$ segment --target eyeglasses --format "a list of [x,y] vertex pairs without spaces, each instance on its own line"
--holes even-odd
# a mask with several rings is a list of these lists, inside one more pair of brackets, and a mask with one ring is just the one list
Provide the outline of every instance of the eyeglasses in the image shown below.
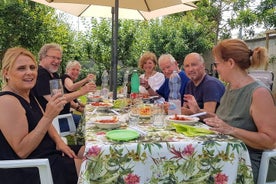
[[62,61],[61,57],[60,59],[59,57],[46,55],[46,57],[48,57],[54,60]]
[[219,62],[213,62],[213,65],[216,69],[217,67],[217,65],[221,63]]

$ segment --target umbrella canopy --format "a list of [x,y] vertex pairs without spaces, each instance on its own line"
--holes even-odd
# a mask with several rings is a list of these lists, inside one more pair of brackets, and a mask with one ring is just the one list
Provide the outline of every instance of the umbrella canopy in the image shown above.
[[113,98],[116,99],[117,97],[117,73],[118,53],[117,49],[118,33],[118,18],[147,20],[171,14],[195,9],[196,5],[191,3],[198,0],[47,0],[48,2],[45,0],[31,0],[71,14],[77,16],[105,17],[112,17],[112,59],[111,63],[112,67],[111,76],[111,88],[113,91]]
[[[99,5],[99,1],[94,4],[94,1],[92,0],[90,5],[87,0],[86,1],[82,0],[76,1],[79,3],[71,3],[74,1],[66,0],[54,0],[54,2],[71,2],[69,3],[49,3],[44,0],[31,0],[37,2],[73,15],[79,17],[81,16],[86,17],[95,17],[112,18],[111,8],[113,6],[108,6],[105,0],[103,1],[103,5]],[[167,7],[162,7],[161,9],[157,9],[154,7],[149,10],[145,11],[143,6],[139,7],[139,9],[132,9],[134,6],[130,3],[131,6],[128,8],[122,8],[126,6],[121,5],[119,8],[119,13],[118,18],[121,19],[147,20],[148,20],[167,15],[196,9],[196,5],[191,2],[186,0],[185,2],[177,4]],[[125,5],[126,0],[119,0],[120,5],[123,1]],[[108,1],[109,5],[110,4],[114,3],[114,1]],[[89,4],[80,4],[84,2]],[[126,1],[129,2],[133,2],[130,0]]]

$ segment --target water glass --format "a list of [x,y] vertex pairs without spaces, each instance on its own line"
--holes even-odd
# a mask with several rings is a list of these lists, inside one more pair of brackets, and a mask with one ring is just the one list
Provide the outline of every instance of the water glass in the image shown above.
[[164,128],[165,126],[165,115],[164,111],[163,104],[154,104],[152,110],[153,108],[152,113],[152,123],[154,127],[159,128]]
[[52,96],[58,93],[63,94],[64,94],[63,89],[63,87],[61,79],[53,79],[49,81],[50,87],[50,92],[51,96]]
[[137,126],[139,122],[140,118],[139,110],[137,106],[133,106],[135,107],[132,107],[129,113],[129,125],[132,126]]

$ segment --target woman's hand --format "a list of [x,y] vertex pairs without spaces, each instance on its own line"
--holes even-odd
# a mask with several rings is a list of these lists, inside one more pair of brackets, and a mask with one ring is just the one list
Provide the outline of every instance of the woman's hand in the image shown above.
[[96,80],[96,76],[93,74],[88,74],[86,78],[87,82],[94,82],[94,84]]
[[86,94],[90,92],[95,92],[96,90],[96,84],[92,82],[90,82],[88,83],[83,86],[82,86],[80,90],[82,95]]
[[62,139],[60,140],[62,141],[58,141],[56,144],[56,149],[62,152],[68,156],[68,157],[73,158],[77,158],[76,154],[74,152],[69,146],[64,143]]
[[61,94],[59,93],[54,95],[49,99],[49,100],[46,106],[45,112],[44,115],[45,117],[50,118],[52,119],[56,117],[64,107],[64,106],[67,102],[66,98]]
[[149,87],[148,80],[147,80],[144,78],[140,78],[140,85],[147,89]]
[[208,125],[211,126],[210,130],[213,130],[218,132],[222,134],[233,135],[234,131],[235,131],[235,127],[233,127],[223,121],[224,120],[219,119],[216,115],[215,117],[207,118],[206,117],[203,121]]

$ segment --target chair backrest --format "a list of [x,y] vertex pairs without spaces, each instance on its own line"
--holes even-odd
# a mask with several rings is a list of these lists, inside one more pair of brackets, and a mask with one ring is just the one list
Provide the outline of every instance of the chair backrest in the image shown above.
[[[269,168],[269,162],[272,157],[276,157],[276,150],[267,150],[263,152],[260,165],[258,179],[257,184],[270,184],[274,183],[275,184],[276,182],[276,181],[271,182],[267,182],[267,176]],[[276,175],[276,172],[275,173]]]
[[37,167],[39,171],[39,173],[41,184],[53,184],[53,181],[49,163],[48,159],[20,159],[18,160],[1,160],[0,163],[0,168],[24,168]]
[[59,134],[61,136],[65,136],[75,134],[76,130],[76,126],[72,115],[73,114],[70,113],[66,114],[58,115],[53,121],[53,125]]
[[274,73],[272,71],[260,70],[251,70],[250,72],[249,70],[249,75],[250,75],[257,80],[261,81],[262,82],[269,88],[272,90],[273,86],[274,77]]

